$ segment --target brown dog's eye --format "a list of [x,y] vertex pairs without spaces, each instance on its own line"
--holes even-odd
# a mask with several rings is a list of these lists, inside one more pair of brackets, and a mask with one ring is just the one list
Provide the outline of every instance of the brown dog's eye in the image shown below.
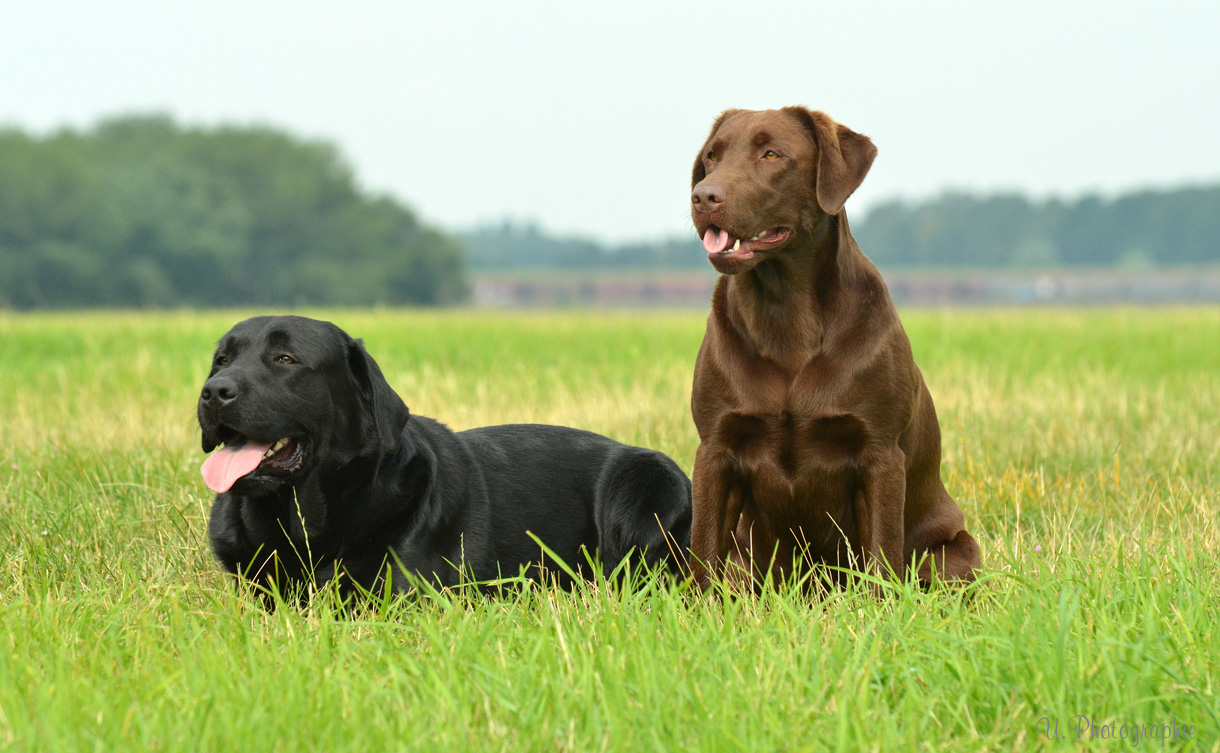
[[294,359],[290,356],[286,354],[282,354],[277,356],[275,360],[278,363],[287,365],[296,363]]
[[714,151],[708,151],[706,157],[709,161],[715,161],[716,157]]
[[768,160],[773,160],[777,159],[781,156],[773,150],[769,150],[764,154],[764,158]]

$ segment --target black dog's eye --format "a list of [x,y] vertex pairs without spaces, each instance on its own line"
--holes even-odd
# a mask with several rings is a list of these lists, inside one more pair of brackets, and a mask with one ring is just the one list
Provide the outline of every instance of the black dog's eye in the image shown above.
[[767,160],[774,160],[780,158],[779,154],[773,150],[769,150],[762,156]]
[[285,354],[281,354],[275,358],[275,362],[282,364],[293,364],[297,362],[289,355]]
[[224,355],[218,355],[215,360],[215,365],[219,367],[223,367],[229,365],[229,358]]

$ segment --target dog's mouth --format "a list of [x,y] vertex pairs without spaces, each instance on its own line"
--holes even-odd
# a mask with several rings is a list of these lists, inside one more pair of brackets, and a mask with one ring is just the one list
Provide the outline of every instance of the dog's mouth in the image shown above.
[[257,476],[288,476],[301,468],[305,455],[303,442],[291,437],[285,437],[274,442],[264,442],[230,430],[222,432],[224,446],[214,451],[201,466],[201,473],[210,490],[219,493],[226,493],[242,478]]
[[769,250],[782,244],[788,240],[792,233],[791,228],[779,227],[764,231],[748,239],[735,238],[728,230],[709,224],[703,236],[703,245],[714,265],[719,260],[735,262],[749,261],[757,252]]

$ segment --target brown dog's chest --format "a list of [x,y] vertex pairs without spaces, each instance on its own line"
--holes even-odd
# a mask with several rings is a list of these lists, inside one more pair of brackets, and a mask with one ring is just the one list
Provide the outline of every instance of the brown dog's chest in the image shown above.
[[857,408],[851,376],[836,367],[836,359],[819,356],[791,369],[765,367],[755,360],[720,363],[715,372],[748,375],[746,379],[727,379],[719,383],[720,390],[696,390],[695,414],[718,474],[727,488],[736,487],[744,498],[744,513],[758,524],[784,530],[791,526],[805,526],[807,542],[820,550],[814,531],[851,528],[852,501],[869,451],[877,442],[877,427],[870,424],[866,412]]
[[726,491],[742,495],[742,515],[738,538],[744,535],[757,545],[768,547],[797,535],[812,557],[831,561],[859,539],[852,505],[870,442],[870,428],[859,414],[805,391],[793,394],[773,395],[765,404],[755,392],[749,406],[734,401],[721,407],[706,438],[715,458],[712,464]]
[[750,412],[731,410],[721,414],[715,433],[716,442],[746,471],[775,467],[793,482],[811,466],[824,472],[851,466],[867,445],[867,428],[861,419],[849,413],[828,412],[811,415],[804,415],[786,409],[776,412]]
[[[837,471],[854,465],[868,446],[875,427],[870,427],[865,411],[857,410],[851,376],[838,367],[833,354],[819,353],[802,364],[784,368],[759,358],[741,359],[730,365],[723,362],[717,370],[722,374],[733,374],[747,377],[723,380],[719,400],[706,402],[707,412],[696,410],[696,423],[701,423],[699,414],[703,413],[704,434],[745,471],[766,467],[776,467],[794,482],[808,470]],[[706,399],[705,395],[696,395],[696,404]]]
[[844,543],[857,540],[852,502],[859,485],[860,457],[868,442],[867,431],[861,419],[849,413],[820,413],[808,416],[788,410],[771,413],[752,413],[730,410],[721,415],[715,435],[726,462],[723,471],[729,486],[736,486],[743,499],[741,524],[755,543],[769,548],[776,541],[789,539],[795,531],[812,556],[831,560]]

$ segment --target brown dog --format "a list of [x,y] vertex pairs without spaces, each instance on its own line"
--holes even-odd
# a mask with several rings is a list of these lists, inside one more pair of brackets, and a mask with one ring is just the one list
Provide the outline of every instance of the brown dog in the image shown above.
[[692,217],[714,267],[721,272],[694,374],[692,412],[700,438],[694,469],[692,548],[696,580],[705,588],[730,559],[757,578],[786,576],[799,560],[900,574],[914,562],[921,580],[931,580],[933,566],[940,578],[972,580],[980,559],[977,543],[964,527],[964,514],[944,488],[940,475],[940,433],[935,410],[882,277],[855,244],[842,206],[866,176],[877,151],[871,141],[820,112],[791,107],[765,111],[727,110],[717,119],[695,162],[692,179]]

